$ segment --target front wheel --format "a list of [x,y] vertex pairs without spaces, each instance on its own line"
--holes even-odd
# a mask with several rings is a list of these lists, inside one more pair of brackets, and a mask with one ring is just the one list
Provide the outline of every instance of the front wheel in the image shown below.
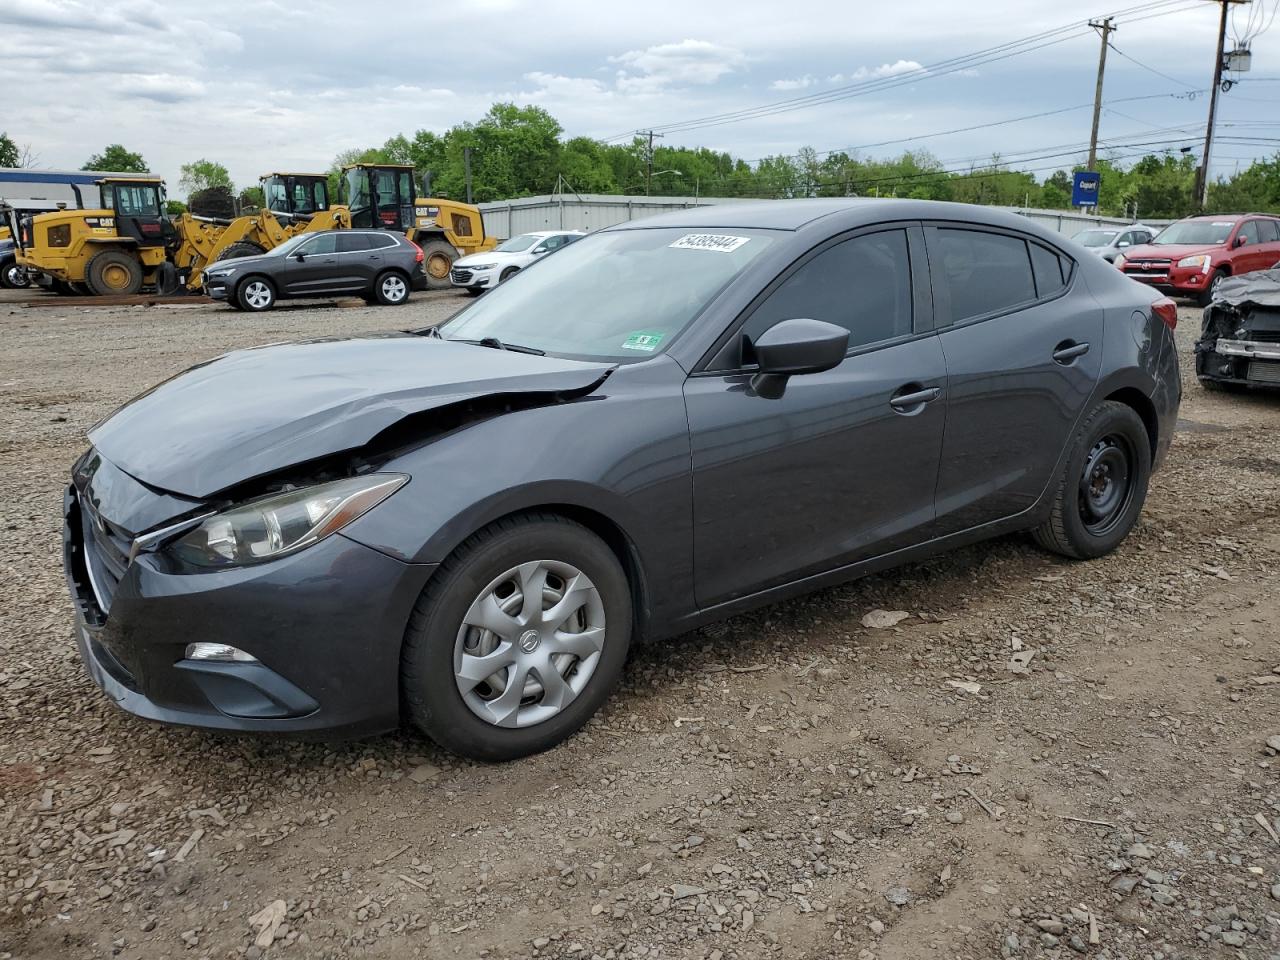
[[501,520],[469,538],[441,566],[423,592],[413,612],[402,651],[401,672],[403,698],[410,720],[441,746],[466,757],[493,762],[519,758],[554,747],[577,731],[603,705],[622,673],[632,634],[632,600],[626,573],[610,548],[585,527],[556,515],[534,514]]
[[276,298],[276,293],[271,283],[263,277],[250,277],[240,283],[235,294],[237,301],[242,309],[251,312],[261,312],[269,309],[274,305]]
[[13,289],[24,289],[30,286],[31,279],[26,269],[15,263],[4,268],[3,274],[0,278],[3,282],[3,286]]
[[450,244],[442,240],[435,240],[421,242],[424,259],[424,270],[428,289],[446,289],[451,286],[450,274],[454,261],[458,258],[457,250]]
[[1224,269],[1218,268],[1213,274],[1207,289],[1202,292],[1197,299],[1198,306],[1204,307],[1208,306],[1214,299],[1221,284],[1229,275]]
[[1092,559],[1109,553],[1124,540],[1136,522],[1146,497],[1151,469],[1151,443],[1143,421],[1132,408],[1116,401],[1106,401],[1093,410],[1080,425],[1058,482],[1050,516],[1033,534],[1042,547],[1075,559]]
[[376,278],[374,284],[374,298],[379,305],[400,305],[407,301],[410,295],[409,284],[404,275],[396,271],[386,271]]

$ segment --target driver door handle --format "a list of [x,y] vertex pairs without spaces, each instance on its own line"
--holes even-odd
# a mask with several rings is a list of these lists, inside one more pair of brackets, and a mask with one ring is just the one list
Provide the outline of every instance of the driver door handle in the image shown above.
[[937,399],[941,394],[941,389],[937,387],[930,387],[922,388],[915,384],[910,384],[902,388],[892,396],[889,402],[891,407],[900,412],[922,406]]
[[1066,340],[1059,344],[1052,355],[1054,361],[1063,365],[1067,365],[1088,352],[1091,345],[1087,342],[1076,342],[1072,340]]

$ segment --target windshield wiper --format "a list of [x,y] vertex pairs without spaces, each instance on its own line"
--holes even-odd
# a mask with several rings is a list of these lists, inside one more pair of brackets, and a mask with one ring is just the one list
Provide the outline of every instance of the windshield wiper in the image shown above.
[[544,356],[546,351],[530,346],[504,342],[495,337],[489,336],[478,340],[460,339],[456,341],[495,349]]

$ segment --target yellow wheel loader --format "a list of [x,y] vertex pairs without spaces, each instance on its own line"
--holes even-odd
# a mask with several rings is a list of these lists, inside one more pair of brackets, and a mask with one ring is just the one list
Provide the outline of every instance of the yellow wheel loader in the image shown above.
[[351,227],[396,230],[423,248],[428,287],[433,289],[450,287],[449,275],[453,262],[460,256],[490,250],[497,246],[497,239],[485,236],[482,212],[474,206],[441,198],[417,198],[413,166],[358,164],[343,168],[340,186],[340,202],[349,210]]

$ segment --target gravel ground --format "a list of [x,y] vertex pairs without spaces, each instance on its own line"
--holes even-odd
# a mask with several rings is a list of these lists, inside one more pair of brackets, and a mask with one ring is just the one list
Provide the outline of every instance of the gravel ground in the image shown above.
[[[131,395],[195,362],[247,344],[432,322],[466,302],[440,293],[397,309],[294,306],[257,317],[209,306],[31,309],[0,298],[0,625],[0,957],[517,957],[692,958],[1093,956],[1099,958],[1280,957],[1280,646],[1274,628],[1280,608],[1280,398],[1207,394],[1187,375],[1196,311],[1182,311],[1186,418],[1136,531],[1113,557],[1069,564],[1013,536],[758,612],[638,652],[612,704],[565,747],[504,767],[459,762],[409,734],[335,746],[230,738],[145,724],[107,705],[77,663],[59,560],[60,492],[89,425]],[[864,626],[872,610],[908,613],[891,627]]]

